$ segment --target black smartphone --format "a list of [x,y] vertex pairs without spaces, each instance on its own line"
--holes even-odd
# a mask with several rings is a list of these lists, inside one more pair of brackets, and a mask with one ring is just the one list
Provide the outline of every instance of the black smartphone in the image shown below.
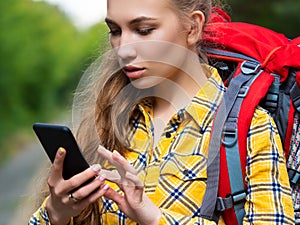
[[56,153],[61,146],[66,150],[66,156],[64,160],[63,171],[63,178],[66,180],[90,167],[89,164],[84,157],[71,131],[68,127],[64,125],[60,125],[43,123],[34,123],[33,129],[37,136],[46,153],[53,164]]

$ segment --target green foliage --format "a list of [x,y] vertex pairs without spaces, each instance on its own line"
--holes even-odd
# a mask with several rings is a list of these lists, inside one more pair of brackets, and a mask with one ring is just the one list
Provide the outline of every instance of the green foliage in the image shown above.
[[25,0],[11,0],[9,1],[0,1],[0,75],[0,88],[1,92],[0,99],[1,104],[0,113],[0,155],[3,160],[3,154],[8,152],[10,147],[14,145],[14,139],[7,141],[12,133],[23,128],[30,131],[32,123],[36,121],[48,121],[55,118],[58,114],[69,109],[72,98],[72,93],[76,86],[84,70],[93,58],[88,56],[95,54],[99,54],[100,43],[104,37],[98,35],[99,31],[105,34],[103,24],[93,28],[94,31],[79,32],[67,17],[57,7],[50,5],[42,1],[36,2]]

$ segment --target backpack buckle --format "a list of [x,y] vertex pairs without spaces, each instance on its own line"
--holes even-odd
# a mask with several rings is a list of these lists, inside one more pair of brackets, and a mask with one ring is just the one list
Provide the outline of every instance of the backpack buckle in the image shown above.
[[217,210],[221,212],[225,211],[226,209],[224,201],[224,199],[220,197],[217,197],[217,203],[220,203],[216,205],[218,205]]
[[289,168],[288,169],[288,175],[291,183],[295,185],[297,185],[299,183],[300,173],[297,171],[293,169]]
[[225,138],[221,140],[221,143],[225,145],[223,146],[230,147],[234,146],[237,142],[238,138],[237,140],[237,131],[236,129],[233,131],[225,130],[223,133],[223,135]]
[[232,196],[233,202],[234,205],[244,202],[246,198],[246,192],[247,191],[243,190],[242,191],[234,193],[230,196]]
[[241,87],[241,88],[239,92],[238,97],[242,98],[246,97],[247,94],[250,88],[249,86],[245,86]]
[[217,197],[216,208],[217,211],[222,212],[233,207],[234,206],[233,204],[233,200],[231,196],[231,195],[225,198],[219,197]]
[[234,207],[239,204],[243,203],[243,205],[246,198],[246,191],[244,190],[231,194],[228,194],[225,198],[219,197],[217,197],[216,208],[216,210],[222,212],[226,210]]
[[253,75],[258,73],[261,68],[261,67],[260,63],[252,61],[244,61],[241,65],[240,67],[242,72],[244,73],[242,74],[249,75]]

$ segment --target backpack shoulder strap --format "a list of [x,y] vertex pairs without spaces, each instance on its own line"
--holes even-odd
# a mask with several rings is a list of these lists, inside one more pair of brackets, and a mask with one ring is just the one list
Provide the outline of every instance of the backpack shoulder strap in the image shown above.
[[[244,213],[243,209],[244,207],[244,198],[246,195],[245,186],[240,182],[237,184],[234,182],[235,174],[231,171],[236,169],[237,162],[239,162],[241,170],[239,170],[240,175],[244,182],[246,164],[247,146],[247,141],[246,143],[249,128],[252,120],[255,109],[261,100],[262,96],[266,96],[265,95],[268,89],[274,80],[274,77],[268,73],[261,71],[252,81],[248,83],[246,87],[247,91],[243,97],[239,101],[236,106],[237,108],[232,117],[239,119],[235,119],[235,125],[237,130],[236,135],[237,143],[231,146],[225,142],[224,149],[225,147],[225,163],[228,168],[228,176],[226,173],[227,169],[221,168],[222,173],[220,179],[220,185],[219,194],[223,199],[227,199],[230,195],[234,206],[233,209],[225,210],[222,213],[223,218],[227,224],[234,224],[232,218],[236,218],[236,224],[242,224]],[[228,181],[232,192],[227,193],[223,185],[226,185],[226,174],[228,177]],[[238,152],[240,154],[234,159],[238,161],[233,164],[233,162],[234,152]],[[228,154],[233,155],[229,160]]]
[[[225,202],[219,198],[217,199],[219,183],[220,167],[220,152],[221,142],[223,134],[223,129],[226,121],[229,117],[231,111],[238,112],[239,105],[238,107],[235,102],[240,102],[239,104],[240,106],[241,101],[237,101],[238,98],[246,96],[249,89],[248,85],[252,84],[253,78],[261,72],[259,63],[255,62],[245,61],[241,67],[241,73],[237,76],[230,82],[230,86],[225,94],[222,102],[215,117],[214,126],[211,136],[210,147],[209,145],[207,176],[207,183],[206,192],[204,196],[202,206],[200,211],[200,215],[204,218],[211,220],[218,221],[219,213],[215,210],[217,206]],[[232,142],[230,135],[223,140],[225,141]],[[241,179],[242,189],[244,189],[243,180],[241,175]],[[233,189],[239,189],[239,187],[235,188]],[[226,205],[228,201],[225,200]],[[228,123],[232,123],[229,120]],[[229,167],[235,167],[230,165]],[[238,184],[233,186],[239,186]],[[237,159],[240,161],[240,158]]]
[[[219,195],[217,205],[217,210],[221,211],[225,221],[228,220],[232,221],[231,225],[234,220],[234,224],[242,224],[243,219],[245,214],[244,206],[246,195],[246,191],[244,181],[244,170],[246,162],[246,157],[244,157],[246,154],[246,148],[240,148],[238,142],[239,138],[238,125],[238,120],[241,116],[240,117],[240,112],[241,106],[244,100],[247,95],[251,85],[261,73],[261,71],[257,71],[252,73],[251,78],[248,82],[243,85],[226,122],[223,133],[223,141],[222,141],[225,151],[225,159],[227,166],[227,170],[221,168],[222,173],[220,178]],[[225,171],[228,171],[228,179],[230,188],[230,192],[225,193],[228,191],[222,188],[224,180],[223,176],[224,177],[226,173]],[[254,66],[256,63],[259,67],[259,63],[255,62],[251,62]],[[243,63],[241,66],[243,72]],[[222,203],[227,202],[227,205]],[[234,210],[227,210],[231,208]]]

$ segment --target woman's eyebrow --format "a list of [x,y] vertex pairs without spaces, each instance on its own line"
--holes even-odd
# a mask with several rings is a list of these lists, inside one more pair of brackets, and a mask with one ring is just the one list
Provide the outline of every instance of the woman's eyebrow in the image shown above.
[[130,22],[129,24],[131,25],[142,22],[147,21],[154,21],[158,19],[150,17],[140,16],[142,17],[138,17],[136,18],[131,21]]
[[108,24],[115,24],[117,23],[112,20],[108,18],[105,18],[105,22]]
[[[132,25],[142,22],[147,21],[153,21],[157,20],[156,18],[141,16],[139,17],[138,17],[130,21],[129,24]],[[109,18],[105,18],[105,22],[108,24],[112,24],[113,25],[117,24],[116,22]]]

